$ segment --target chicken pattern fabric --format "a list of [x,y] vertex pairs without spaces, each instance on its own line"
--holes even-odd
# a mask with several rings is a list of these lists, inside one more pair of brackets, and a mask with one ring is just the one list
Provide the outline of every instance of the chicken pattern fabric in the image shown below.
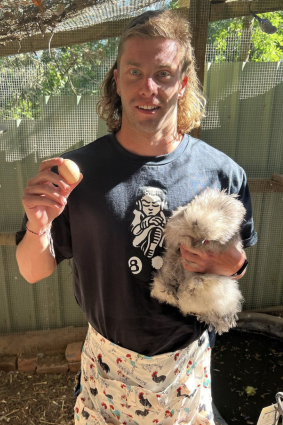
[[186,348],[173,352],[150,357],[145,356],[118,346],[100,335],[90,325],[82,352],[81,364],[82,370],[80,390],[75,407],[75,425],[103,425],[107,424],[120,425],[156,424],[161,425],[183,424],[194,425],[214,425],[211,395],[210,368],[210,349],[208,333],[204,332],[201,338]]

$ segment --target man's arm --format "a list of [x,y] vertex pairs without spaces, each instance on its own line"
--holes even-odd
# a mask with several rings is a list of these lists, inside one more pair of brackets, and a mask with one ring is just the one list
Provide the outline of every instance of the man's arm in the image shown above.
[[[52,255],[50,249],[50,230],[45,231],[46,230],[35,229],[28,221],[27,227],[30,231],[27,230],[25,236],[19,244],[16,253],[16,257],[21,275],[30,283],[35,283],[40,280],[49,276],[53,273],[57,266],[55,258]],[[44,233],[40,235],[40,233],[44,231]]]
[[18,246],[16,256],[20,272],[25,279],[30,283],[34,283],[42,279],[51,275],[57,267],[56,261],[51,252],[50,247],[51,240],[50,231],[53,220],[62,213],[67,203],[67,199],[73,189],[79,184],[82,179],[82,175],[77,183],[68,185],[62,177],[51,171],[52,167],[60,165],[64,162],[64,158],[55,158],[41,162],[38,174],[28,182],[22,201],[26,214],[28,218],[26,234]]

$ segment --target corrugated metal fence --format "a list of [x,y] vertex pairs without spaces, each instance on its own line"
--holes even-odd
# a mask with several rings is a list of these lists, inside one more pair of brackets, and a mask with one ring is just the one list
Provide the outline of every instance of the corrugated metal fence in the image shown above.
[[[240,283],[246,302],[243,308],[250,309],[283,305],[283,263],[282,259],[283,235],[283,185],[268,182],[273,173],[283,174],[283,63],[226,63],[224,64],[207,64],[205,78],[205,93],[208,99],[208,113],[202,127],[201,138],[213,146],[225,152],[246,169],[251,188],[255,223],[259,236],[259,245],[248,250],[250,265],[247,273]],[[98,99],[94,96],[62,96],[42,98],[41,116],[37,120],[5,121],[8,132],[0,136],[0,232],[15,232],[20,228],[23,212],[21,198],[27,180],[35,174],[42,159],[59,155],[66,151],[86,144],[107,132],[105,124],[98,119],[95,113],[95,104]],[[34,285],[29,284],[20,276],[15,258],[15,246],[0,246],[0,333],[6,333],[55,328],[73,325],[78,326],[87,324],[84,315],[76,304],[73,295],[71,265],[67,262],[60,265],[54,275]]]

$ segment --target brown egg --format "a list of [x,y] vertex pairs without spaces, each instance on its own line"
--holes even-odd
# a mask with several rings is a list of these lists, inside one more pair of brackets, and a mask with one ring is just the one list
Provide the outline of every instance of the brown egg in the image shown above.
[[58,166],[58,171],[59,173],[64,179],[68,184],[73,184],[77,182],[79,180],[80,176],[80,171],[76,163],[71,160],[67,159],[66,158],[62,164]]

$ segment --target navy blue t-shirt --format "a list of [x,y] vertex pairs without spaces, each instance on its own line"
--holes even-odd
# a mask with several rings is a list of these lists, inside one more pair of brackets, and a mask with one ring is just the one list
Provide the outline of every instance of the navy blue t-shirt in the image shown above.
[[159,302],[150,296],[150,285],[152,278],[152,273],[162,267],[162,251],[164,247],[164,226],[172,211],[186,204],[207,187],[225,189],[230,193],[237,193],[246,208],[246,214],[242,229],[243,247],[253,246],[258,239],[253,226],[251,203],[245,172],[232,160],[224,154],[201,141],[186,135],[176,150],[169,154],[156,157],[144,157],[133,154],[124,149],[111,133],[77,150],[67,153],[62,157],[71,159],[77,163],[84,177],[82,181],[71,194],[64,212],[53,222],[52,233],[56,258],[58,265],[62,260],[73,258],[74,272],[74,291],[77,302],[86,314],[88,322],[102,335],[116,344],[145,355],[155,355],[183,348],[199,338],[204,329],[204,325],[198,322],[194,316],[183,316],[177,308]]

